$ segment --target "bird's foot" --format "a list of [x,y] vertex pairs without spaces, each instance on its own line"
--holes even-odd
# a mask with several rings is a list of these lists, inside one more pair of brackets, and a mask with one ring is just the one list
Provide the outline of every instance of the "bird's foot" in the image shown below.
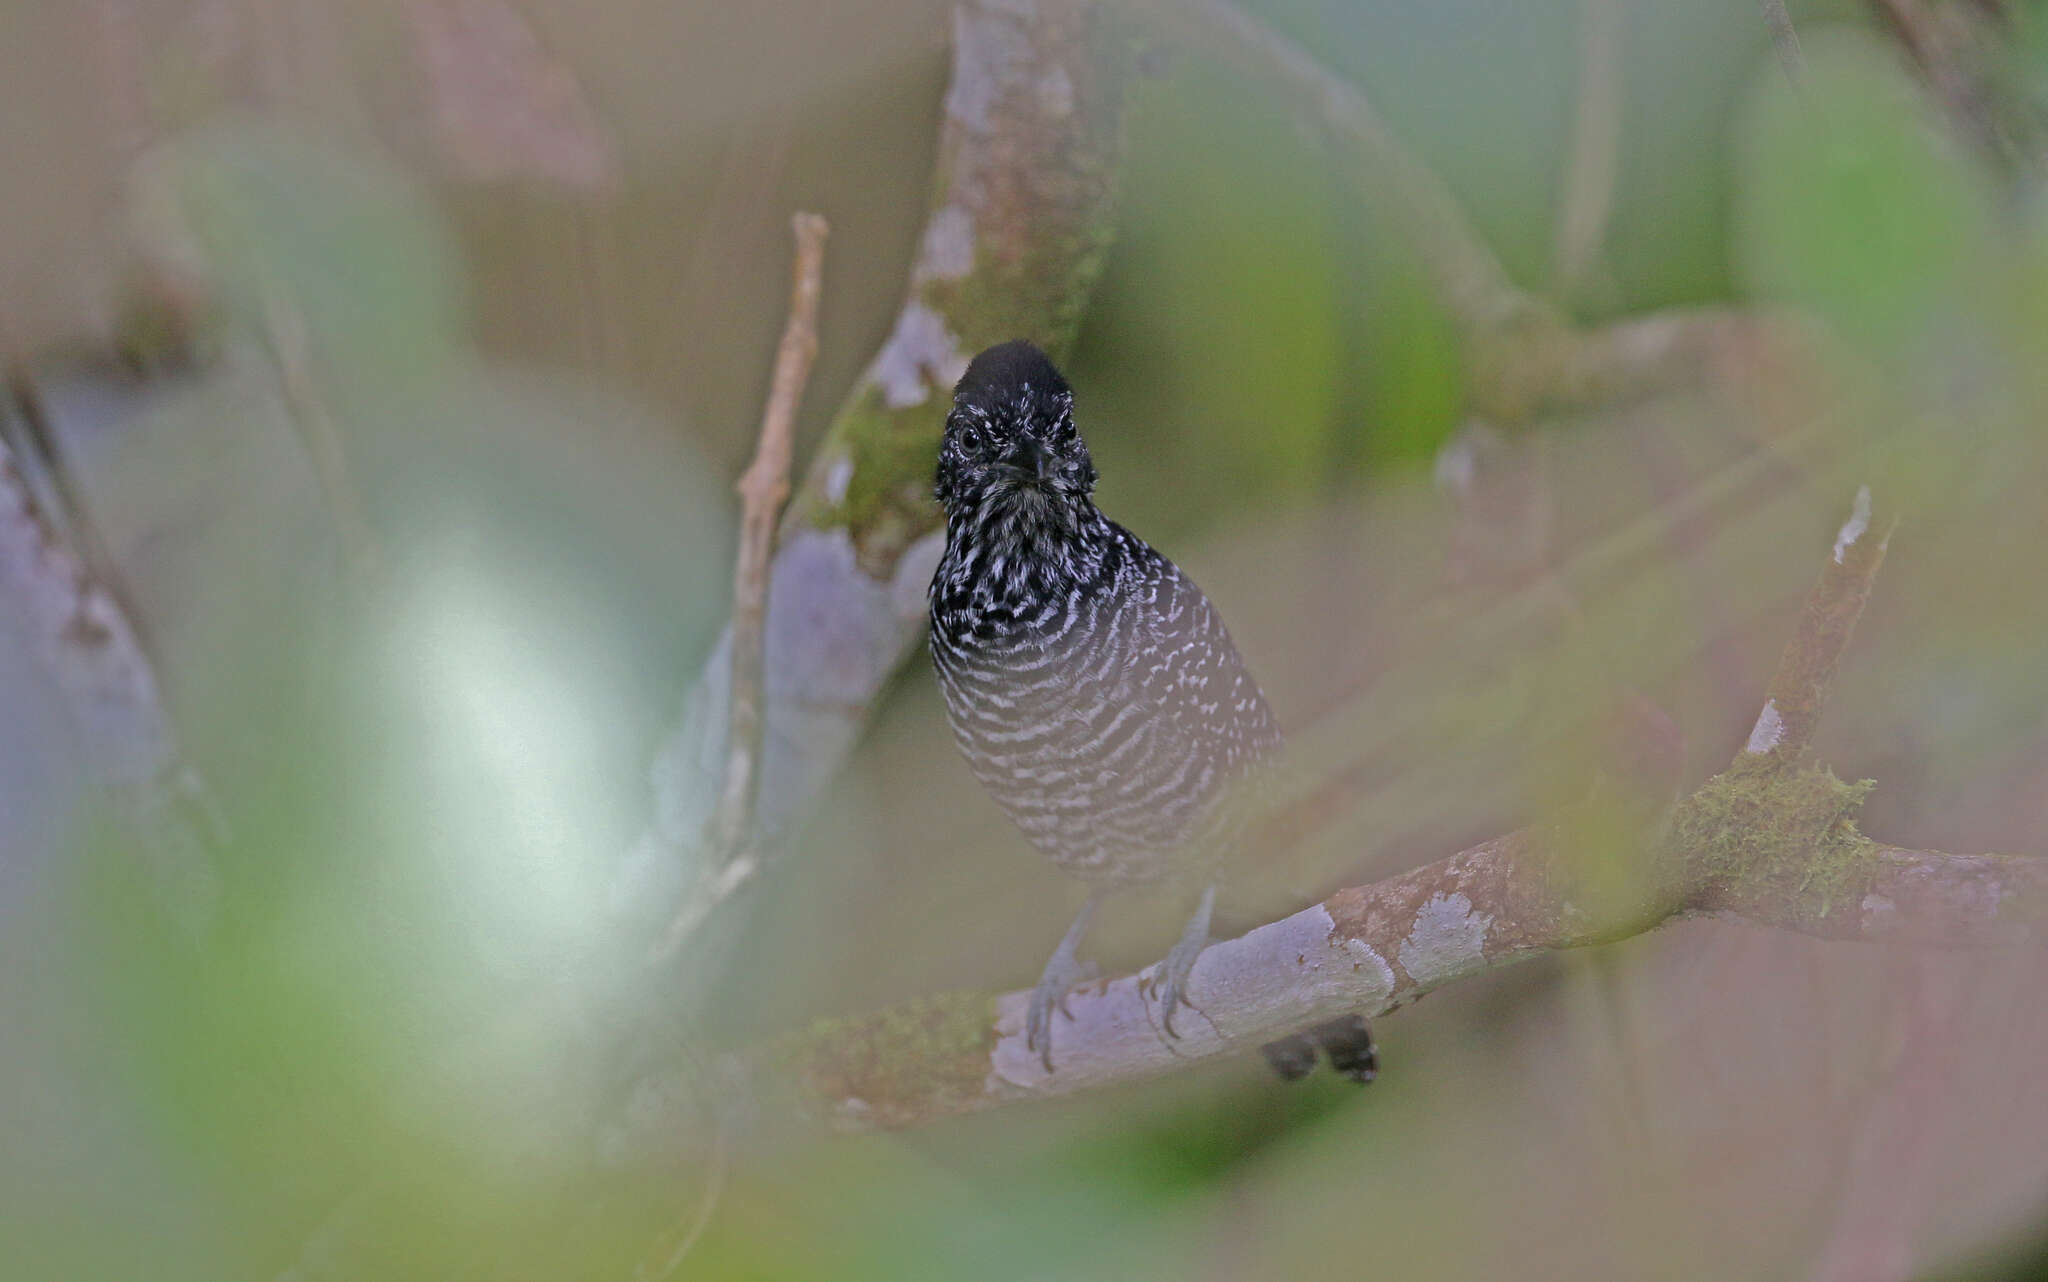
[[1353,1014],[1329,1021],[1312,1030],[1313,1037],[1327,1055],[1333,1070],[1350,1081],[1361,1084],[1369,1083],[1376,1078],[1378,1070],[1377,1051],[1368,1022],[1361,1016]]
[[1179,1006],[1187,1003],[1188,980],[1197,959],[1210,942],[1209,929],[1216,891],[1213,884],[1205,889],[1195,911],[1186,925],[1180,938],[1169,952],[1161,967],[1158,981],[1162,1008],[1162,1026],[1168,1037],[1179,1037],[1173,1026],[1173,1016]]
[[1261,1049],[1270,1066],[1285,1081],[1298,1081],[1315,1069],[1319,1053],[1326,1054],[1334,1071],[1352,1082],[1363,1084],[1374,1081],[1378,1070],[1377,1052],[1368,1022],[1361,1016],[1352,1014],[1322,1023],[1304,1031],[1265,1044]]
[[1187,982],[1197,958],[1210,941],[1205,937],[1192,940],[1184,938],[1171,949],[1162,965],[1159,986],[1162,1014],[1162,1026],[1168,1036],[1179,1037],[1173,1026],[1174,1013],[1179,1006],[1187,1004]]
[[1100,969],[1093,961],[1079,961],[1063,949],[1049,961],[1030,997],[1026,1021],[1027,1049],[1038,1052],[1046,1072],[1052,1072],[1051,1043],[1052,1014],[1056,1011],[1070,1020],[1074,1018],[1066,1003],[1074,986],[1099,977]]

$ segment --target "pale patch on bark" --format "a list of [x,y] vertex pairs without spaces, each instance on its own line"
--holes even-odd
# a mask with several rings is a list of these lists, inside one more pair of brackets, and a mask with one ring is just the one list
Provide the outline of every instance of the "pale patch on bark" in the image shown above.
[[848,493],[855,468],[853,459],[842,457],[831,464],[825,479],[825,493],[828,500],[835,505],[842,503]]
[[1840,529],[1833,551],[1833,559],[1836,564],[1842,564],[1848,549],[1856,544],[1869,528],[1872,506],[1872,496],[1869,486],[1860,486],[1854,501],[1850,518]]
[[[902,591],[901,582],[915,572],[903,568],[887,583],[860,571],[847,530],[801,530],[788,538],[774,560],[765,626],[764,738],[757,823],[763,836],[770,839],[821,789],[855,742],[872,698],[920,635],[924,620],[922,593]],[[730,631],[720,639],[687,703],[681,726],[663,745],[651,770],[656,824],[627,857],[616,895],[617,907],[672,894],[682,877],[673,854],[697,846],[723,776],[731,667]]]
[[929,401],[932,387],[950,388],[965,371],[968,361],[942,315],[917,301],[906,302],[890,337],[871,367],[870,377],[882,393],[885,405],[892,410],[911,408]]
[[1398,949],[1398,958],[1413,984],[1426,988],[1482,969],[1485,964],[1484,944],[1493,917],[1478,910],[1464,893],[1436,894],[1419,909],[1413,927]]
[[1752,755],[1763,755],[1773,750],[1783,738],[1784,732],[1783,719],[1773,701],[1767,700],[1754,726],[1746,744],[1745,753]]
[[1025,25],[1036,10],[1028,3],[1014,2],[1005,4],[961,5],[954,9],[955,74],[945,102],[945,113],[961,126],[976,133],[988,133],[994,130],[994,109],[1014,85],[1029,74],[1037,53]]
[[132,824],[150,868],[160,902],[178,926],[195,939],[211,925],[221,889],[206,846],[213,811],[195,772],[180,759],[156,679],[140,642],[118,602],[65,543],[39,503],[27,460],[20,463],[0,440],[0,608],[12,613],[62,700],[92,765],[113,791],[115,805]]
[[975,249],[975,227],[972,212],[957,204],[950,204],[933,213],[928,221],[915,270],[916,280],[921,281],[958,279],[967,276],[973,270]]
[[1026,1048],[1023,1027],[1029,992],[1010,993],[1000,998],[987,1092],[993,1098],[1067,1093],[1103,1083],[1168,1072],[1187,1062],[1245,1048],[1345,1011],[1379,1012],[1390,1001],[1396,977],[1386,960],[1366,944],[1339,934],[1327,908],[1318,905],[1203,951],[1188,981],[1189,1007],[1175,1017],[1176,1038],[1167,1038],[1159,1020],[1156,965],[1139,974],[1077,989],[1067,1004],[1074,1018],[1055,1017],[1052,1033],[1054,1071],[1048,1075],[1037,1053]]

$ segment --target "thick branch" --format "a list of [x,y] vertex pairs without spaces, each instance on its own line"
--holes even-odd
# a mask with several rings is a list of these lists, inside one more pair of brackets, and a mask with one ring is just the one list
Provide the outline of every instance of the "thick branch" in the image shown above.
[[2024,855],[1970,855],[1948,854],[1873,844],[1863,851],[1853,910],[1816,916],[1804,913],[1802,904],[1746,891],[1728,896],[1714,907],[1765,925],[1787,927],[1815,937],[1840,940],[1896,941],[1930,945],[1973,946],[2011,942],[2035,934],[2048,924],[2048,857]]
[[1851,513],[1837,536],[1832,555],[1804,605],[1797,630],[1788,643],[1768,689],[1766,701],[1745,747],[1750,755],[1774,754],[1779,761],[1794,761],[1809,747],[1830,687],[1883,560],[1894,521],[1890,515],[1873,511],[1872,491],[1867,485],[1858,490]]
[[[1519,831],[1394,878],[1339,891],[1319,904],[1204,951],[1190,981],[1191,1000],[1205,1018],[1186,1021],[1170,1041],[1160,1031],[1151,970],[1082,988],[1070,998],[1073,1020],[1056,1023],[1056,1071],[1049,1073],[1023,1043],[1022,1020],[1029,993],[944,995],[869,1016],[824,1021],[763,1057],[793,1074],[808,1102],[836,1126],[899,1127],[1024,1099],[1050,1098],[1143,1079],[1251,1047],[1339,1013],[1383,1014],[1457,980],[1537,956],[1641,933],[1683,912],[1714,911],[1825,938],[1979,944],[2020,938],[2048,923],[2048,858],[1954,855],[1861,843],[1827,889],[1837,900],[1823,909],[1819,889],[1789,903],[1771,878],[1720,886],[1709,876],[1710,851],[1672,848],[1661,856],[1674,867],[1693,866],[1697,884],[1618,902],[1581,884],[1574,871],[1587,863],[1562,826]],[[1797,860],[1816,853],[1800,847],[1778,853]]]
[[63,539],[31,484],[33,461],[18,457],[0,436],[0,606],[22,620],[51,679],[68,708],[88,758],[106,784],[111,799],[151,861],[156,893],[179,929],[196,936],[210,924],[218,892],[209,852],[212,814],[195,771],[181,759],[153,671],[132,626],[113,592],[89,571],[84,561]]

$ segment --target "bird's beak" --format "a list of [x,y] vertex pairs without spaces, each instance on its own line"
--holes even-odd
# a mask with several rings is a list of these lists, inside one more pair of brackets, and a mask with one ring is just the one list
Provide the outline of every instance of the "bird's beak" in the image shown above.
[[1007,461],[1023,478],[1038,484],[1046,483],[1053,475],[1056,468],[1056,459],[1033,438],[1025,435],[1019,442],[1012,457]]

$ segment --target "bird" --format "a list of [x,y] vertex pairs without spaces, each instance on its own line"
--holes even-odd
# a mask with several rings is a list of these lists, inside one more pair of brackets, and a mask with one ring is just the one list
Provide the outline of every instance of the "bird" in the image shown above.
[[[1101,511],[1093,500],[1098,473],[1075,422],[1073,390],[1044,352],[1025,340],[988,347],[970,361],[956,386],[938,452],[934,493],[945,514],[945,545],[929,587],[930,649],[952,735],[972,772],[1032,845],[1064,871],[1090,884],[1091,892],[1034,986],[1025,1016],[1026,1047],[1052,1072],[1052,1018],[1073,986],[1094,974],[1076,955],[1101,902],[1116,889],[1171,883],[1197,893],[1192,913],[1157,976],[1162,1029],[1171,1037],[1195,961],[1209,941],[1220,864],[1257,805],[1284,743],[1276,718],[1210,599],[1171,560]],[[1347,1076],[1368,1081],[1377,1063],[1364,1021],[1348,1016],[1267,1047],[1267,1058],[1284,1078],[1304,1075],[1323,1047]]]

